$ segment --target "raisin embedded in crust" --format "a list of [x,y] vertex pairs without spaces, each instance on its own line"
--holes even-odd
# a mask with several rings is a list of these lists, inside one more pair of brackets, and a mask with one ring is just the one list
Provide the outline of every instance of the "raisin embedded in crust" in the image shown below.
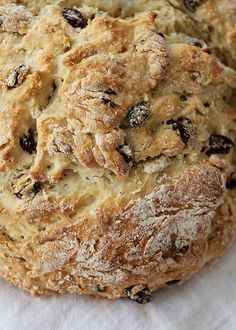
[[33,191],[34,195],[35,195],[40,192],[42,187],[41,188],[41,183],[39,182],[35,182],[33,186]]
[[206,102],[203,102],[204,107],[208,107],[206,108],[210,107],[210,103],[208,101],[204,101]]
[[143,124],[147,119],[149,116],[150,108],[148,103],[144,102],[140,103],[139,103],[129,108],[128,117],[128,121],[130,126],[133,127],[139,126]]
[[15,196],[19,199],[21,199],[25,197],[33,198],[34,196],[40,192],[42,187],[40,182],[34,182],[31,177],[26,176],[23,174],[21,174],[16,177],[15,177],[11,183],[11,189]]
[[30,154],[32,154],[36,152],[37,143],[36,142],[34,138],[33,132],[30,128],[28,131],[28,134],[24,134],[20,139],[20,145],[22,149]]
[[11,70],[6,79],[5,82],[8,88],[13,88],[18,86],[22,84],[29,72],[29,66],[24,64],[20,64],[13,69]]
[[212,135],[211,135],[208,142],[208,146],[204,147],[203,147],[202,151],[206,151],[204,152],[209,156],[213,154],[228,154],[230,151],[234,146],[234,145],[233,141],[229,138],[225,136],[218,134],[214,134]]
[[206,43],[204,43],[206,42],[200,39],[194,38],[189,42],[188,43],[188,44],[196,47],[202,48],[206,48],[208,47]]
[[159,32],[156,34],[160,35],[163,39],[165,39],[165,35],[163,33]]
[[195,12],[197,8],[197,7],[200,3],[200,0],[183,0],[183,2],[186,8],[191,12]]
[[114,108],[116,105],[113,101],[105,97],[99,97],[100,100],[101,98],[102,103],[106,104],[107,105],[110,107]]
[[179,98],[181,99],[179,100],[183,102],[187,101],[188,97],[184,94],[181,94]]
[[86,86],[85,88],[84,86],[84,90],[91,92],[98,93],[104,93],[108,95],[117,95],[117,94],[113,89],[108,87],[109,88],[103,87],[98,88],[90,87]]
[[173,285],[178,283],[182,280],[171,280],[165,283],[168,285]]
[[[146,287],[141,286],[137,285],[138,286],[132,286],[127,288],[126,291],[126,295],[128,298],[129,299],[136,302],[140,304],[145,304],[149,302],[151,298],[151,294],[150,290]],[[139,288],[140,286],[140,290]]]
[[205,52],[209,54],[211,54],[211,50],[210,49],[206,43],[206,42],[200,39],[194,38],[192,38],[188,43],[189,45],[194,46],[200,48]]
[[181,117],[177,119],[171,119],[167,121],[167,125],[172,125],[173,130],[176,130],[180,136],[182,140],[185,144],[187,144],[189,140],[195,133],[195,128],[192,122],[189,118],[185,117]]
[[83,89],[85,90],[92,93],[96,93],[96,95],[91,97],[93,97],[99,99],[104,104],[108,106],[113,108],[117,106],[116,103],[111,100],[108,96],[109,95],[117,95],[115,91],[113,89],[109,88],[99,88],[87,87]]
[[99,284],[97,286],[96,284],[95,290],[98,292],[104,292],[106,289],[106,287],[102,286]]
[[205,50],[205,49],[209,49],[209,48],[205,41],[204,41],[200,39],[195,38],[191,38],[189,42],[188,43],[188,44],[196,47],[201,48]]
[[102,92],[109,95],[117,95],[117,94],[113,89],[109,88],[102,88],[104,89],[100,89],[99,92]]
[[74,8],[65,8],[62,12],[63,17],[64,17],[71,26],[75,28],[81,28],[81,29],[86,27],[87,25],[87,20],[81,13],[81,12]]
[[227,181],[226,184],[226,188],[230,190],[236,189],[236,172],[234,172],[234,174],[233,172]]
[[[32,198],[36,195],[41,191],[41,183],[39,182],[35,182],[33,185],[32,189],[29,189],[27,193],[27,196]],[[14,194],[18,199],[22,199],[24,195],[22,191],[27,187],[25,186],[23,186],[21,191],[15,192]]]
[[132,163],[133,155],[131,148],[126,144],[125,144],[121,146],[117,149],[117,150],[122,156],[126,162],[126,163],[130,164]]

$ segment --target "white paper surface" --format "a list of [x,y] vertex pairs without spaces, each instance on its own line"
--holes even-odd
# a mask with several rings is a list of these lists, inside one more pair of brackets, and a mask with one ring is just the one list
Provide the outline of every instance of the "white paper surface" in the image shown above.
[[72,295],[68,295],[34,298],[25,292],[7,284],[1,279],[0,284],[0,330],[62,330],[86,329],[119,330],[140,329],[182,330],[236,330],[236,243],[228,252],[223,259],[212,268],[207,267],[184,285],[158,291],[149,304],[141,305],[124,299],[115,301]]

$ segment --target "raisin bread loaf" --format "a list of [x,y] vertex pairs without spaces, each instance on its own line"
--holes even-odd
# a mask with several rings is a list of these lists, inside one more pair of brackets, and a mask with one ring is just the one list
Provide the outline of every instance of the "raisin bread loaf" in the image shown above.
[[222,255],[236,236],[236,70],[236,4],[229,0],[211,0],[109,1],[100,0],[72,1],[33,0],[10,1],[0,1],[0,183],[0,275],[8,281],[37,295],[69,292],[95,295],[101,297],[126,297],[139,303],[149,302],[152,292],[162,287],[184,282],[211,260]]

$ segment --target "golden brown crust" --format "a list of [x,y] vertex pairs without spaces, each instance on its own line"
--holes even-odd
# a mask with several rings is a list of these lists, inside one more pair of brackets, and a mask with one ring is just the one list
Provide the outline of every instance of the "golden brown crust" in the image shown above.
[[[2,232],[1,245],[2,249],[1,260],[7,266],[1,269],[1,274],[9,280],[19,284],[34,294],[47,294],[53,292],[72,292],[96,294],[101,296],[116,297],[125,296],[125,288],[137,284],[148,284],[151,291],[166,284],[170,281],[177,280],[183,281],[212,258],[221,254],[236,235],[236,226],[232,216],[235,212],[234,199],[228,195],[228,200],[220,208],[216,217],[216,208],[222,203],[225,194],[224,181],[221,171],[211,166],[195,166],[174,179],[172,183],[161,185],[144,199],[140,199],[128,205],[123,211],[104,209],[98,209],[94,215],[89,218],[81,219],[75,224],[49,229],[42,234],[38,234],[19,246]],[[11,269],[12,257],[19,266]],[[103,292],[96,292],[98,286],[103,288]],[[224,217],[220,216],[220,223],[219,216],[223,211]]]
[[[158,80],[163,79],[168,65],[168,50],[164,39],[154,31],[154,16],[150,14],[145,20],[134,21],[131,25],[126,22],[104,18],[93,20],[85,30],[80,33],[81,39],[90,38],[90,42],[84,42],[65,56],[63,63],[71,69],[61,93],[64,104],[66,118],[73,121],[73,127],[81,132],[91,134],[85,139],[90,141],[84,145],[87,151],[83,150],[80,137],[75,141],[79,156],[79,161],[82,157],[82,164],[88,164],[91,168],[94,164],[107,168],[120,175],[126,174],[130,167],[116,149],[124,144],[124,131],[116,129],[126,116],[130,106],[143,101],[140,89],[144,95],[156,86]],[[83,155],[87,152],[90,160],[84,160]],[[97,31],[97,35],[92,35],[92,31]],[[129,98],[124,97],[129,93]],[[82,141],[86,138],[82,136]]]
[[[0,39],[0,114],[1,118],[0,131],[0,274],[10,282],[26,289],[36,295],[70,292],[90,294],[105,297],[126,297],[139,302],[148,302],[152,291],[164,286],[185,281],[209,261],[222,254],[236,236],[235,183],[232,178],[235,170],[236,117],[235,104],[236,73],[234,69],[221,64],[216,50],[227,49],[231,60],[225,64],[234,66],[234,16],[228,12],[234,5],[227,0],[226,12],[228,23],[224,22],[219,10],[226,1],[203,1],[193,12],[184,7],[182,1],[132,1],[125,3],[121,14],[116,5],[111,9],[106,1],[85,1],[79,10],[84,17],[81,28],[63,11],[67,4],[44,6],[44,2],[19,1],[18,5],[0,2],[0,12],[4,17]],[[217,31],[210,40],[206,32],[211,20]],[[97,10],[96,6],[108,10],[117,19]],[[218,42],[225,32],[227,36],[224,46]],[[23,2],[27,7],[18,6]]]
[[211,40],[208,39],[211,46],[217,53],[221,60],[226,64],[231,66],[235,68],[236,66],[236,5],[235,1],[231,0],[217,0],[213,2],[209,0],[202,4],[196,14],[196,18],[200,27],[201,24],[202,35],[206,36],[207,34],[210,35]]

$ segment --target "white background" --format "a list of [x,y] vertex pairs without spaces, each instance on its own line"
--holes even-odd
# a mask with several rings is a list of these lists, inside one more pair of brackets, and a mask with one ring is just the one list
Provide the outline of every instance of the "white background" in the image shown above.
[[7,284],[0,279],[0,330],[7,330],[11,329],[18,330],[72,330],[76,329],[127,330],[131,329],[140,330],[152,329],[171,330],[236,330],[236,243],[227,253],[214,267],[207,267],[184,285],[161,290],[154,294],[152,301],[148,304],[142,305],[123,299],[117,301],[70,295],[33,298],[27,293]]

